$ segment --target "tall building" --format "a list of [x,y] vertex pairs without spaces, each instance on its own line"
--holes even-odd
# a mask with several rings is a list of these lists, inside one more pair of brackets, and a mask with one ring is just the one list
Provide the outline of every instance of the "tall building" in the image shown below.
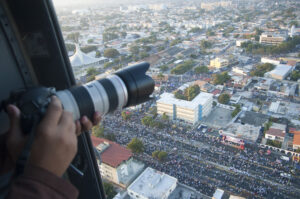
[[131,151],[116,143],[102,138],[98,138],[92,135],[92,141],[93,145],[97,150],[98,154],[100,155],[100,159],[98,163],[99,165],[101,176],[107,180],[124,188],[128,186],[142,171],[144,167],[144,164],[140,162],[133,159],[133,155]]
[[276,45],[281,43],[286,40],[286,36],[281,35],[265,34],[263,33],[260,37],[259,43],[263,44]]
[[229,65],[229,61],[226,59],[218,58],[214,58],[216,59],[210,60],[210,67],[214,68],[218,68],[219,69],[225,67],[227,67]]
[[157,102],[157,113],[161,115],[165,113],[167,115],[174,120],[179,119],[180,119],[193,124],[197,122],[202,120],[202,118],[210,114],[212,108],[213,96],[212,94],[202,92],[196,96],[192,101],[188,101],[175,98],[174,94],[170,93],[163,93],[160,98]]

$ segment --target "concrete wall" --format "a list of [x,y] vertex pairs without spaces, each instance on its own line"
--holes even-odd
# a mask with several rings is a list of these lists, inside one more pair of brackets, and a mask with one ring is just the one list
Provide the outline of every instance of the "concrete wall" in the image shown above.
[[103,162],[100,166],[100,168],[101,176],[109,181],[110,181],[116,184],[119,184],[118,173],[117,174],[117,169],[108,165],[104,163]]

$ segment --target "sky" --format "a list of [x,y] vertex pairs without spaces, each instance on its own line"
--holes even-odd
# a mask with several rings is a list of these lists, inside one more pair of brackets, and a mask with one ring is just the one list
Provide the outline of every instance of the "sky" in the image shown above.
[[[87,6],[93,4],[97,4],[106,6],[106,5],[127,4],[140,3],[145,2],[143,3],[148,3],[167,2],[164,0],[52,0],[55,6],[59,6],[57,7],[64,6],[70,6],[85,5]],[[176,1],[177,0],[170,0],[172,1]]]

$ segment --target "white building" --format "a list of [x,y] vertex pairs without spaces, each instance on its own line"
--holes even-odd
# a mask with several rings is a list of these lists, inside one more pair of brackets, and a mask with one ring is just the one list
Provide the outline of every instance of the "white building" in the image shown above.
[[108,60],[108,59],[103,57],[101,58],[96,58],[89,56],[81,51],[79,46],[80,45],[76,44],[76,50],[75,54],[70,57],[69,57],[72,67],[78,67],[89,66],[87,67],[97,66],[102,64],[109,61]]
[[236,45],[237,47],[241,47],[243,43],[245,43],[249,40],[236,40]]
[[213,96],[212,94],[202,92],[196,96],[192,101],[188,101],[184,100],[176,99],[172,93],[163,93],[160,98],[157,102],[157,113],[161,115],[165,113],[166,114],[171,118],[175,120],[177,119],[181,119],[193,124],[197,122],[202,120],[202,118],[210,114],[212,108]]
[[292,71],[293,67],[288,65],[280,64],[278,65],[277,65],[275,69],[271,71],[266,73],[265,76],[268,77],[275,79],[282,80],[284,80]]
[[268,63],[276,65],[279,65],[280,64],[280,60],[273,59],[265,57],[262,57],[261,60],[262,63]]
[[128,187],[127,191],[128,191],[129,196],[133,199],[167,199],[172,192],[173,192],[177,185],[177,179],[164,173],[160,172],[149,167]]
[[215,193],[213,195],[212,199],[222,199],[222,198],[224,194],[224,190],[220,189],[216,189]]
[[281,43],[286,40],[286,36],[284,35],[274,35],[270,33],[263,33],[260,37],[259,43],[265,44],[276,45]]
[[144,167],[144,164],[134,159],[131,151],[120,145],[114,142],[101,138],[96,137],[91,135],[92,142],[94,147],[97,151],[96,156],[98,159],[98,164],[100,172],[102,177],[107,180],[124,188],[128,186],[135,178],[135,177],[141,173]]
[[300,28],[297,28],[293,25],[291,28],[290,33],[289,31],[289,36],[293,38],[295,36],[300,35]]
[[272,102],[269,108],[269,111],[274,113],[278,113],[279,111],[280,105],[280,101],[275,101],[277,102]]

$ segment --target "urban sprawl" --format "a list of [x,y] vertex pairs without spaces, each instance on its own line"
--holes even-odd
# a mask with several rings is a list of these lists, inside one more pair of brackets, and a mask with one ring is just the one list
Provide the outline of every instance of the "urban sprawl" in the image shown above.
[[100,125],[94,128],[92,134],[93,145],[98,150],[98,162],[107,198],[123,199],[153,198],[157,199],[220,198],[300,198],[300,99],[299,95],[300,75],[300,2],[296,0],[246,0],[218,1],[214,0],[170,1],[157,1],[140,1],[108,6],[97,4],[84,7],[57,7],[57,13],[76,80],[80,83],[84,83],[107,76],[127,66],[147,61],[151,65],[148,73],[155,81],[155,90],[150,101],[138,106],[126,108],[104,116]]

